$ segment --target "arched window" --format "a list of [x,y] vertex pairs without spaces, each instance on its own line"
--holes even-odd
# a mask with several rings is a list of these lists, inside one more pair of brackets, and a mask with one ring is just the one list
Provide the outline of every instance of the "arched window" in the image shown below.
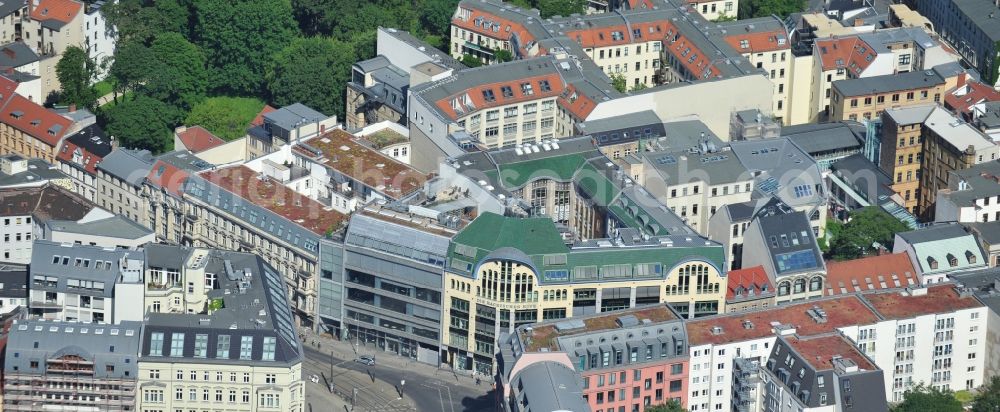
[[822,289],[823,279],[819,276],[814,276],[810,281],[809,290],[812,291],[818,291]]
[[779,283],[778,288],[778,296],[785,296],[789,294],[790,283],[788,281],[784,281]]
[[797,294],[805,292],[806,283],[805,279],[798,279],[794,281],[793,293]]

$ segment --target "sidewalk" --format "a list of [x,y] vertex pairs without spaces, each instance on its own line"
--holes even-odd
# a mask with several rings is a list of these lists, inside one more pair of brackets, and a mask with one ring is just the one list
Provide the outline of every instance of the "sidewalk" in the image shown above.
[[414,383],[422,377],[437,379],[444,384],[461,386],[474,391],[487,391],[492,382],[493,377],[480,375],[481,383],[477,385],[474,377],[467,371],[456,371],[446,366],[437,367],[423,363],[389,352],[383,351],[376,346],[362,343],[355,347],[353,342],[348,342],[335,339],[328,334],[317,335],[311,331],[299,330],[305,337],[304,345],[312,345],[315,340],[325,352],[333,351],[336,356],[342,359],[354,359],[361,355],[376,355],[379,364],[403,371],[408,375],[412,374]]

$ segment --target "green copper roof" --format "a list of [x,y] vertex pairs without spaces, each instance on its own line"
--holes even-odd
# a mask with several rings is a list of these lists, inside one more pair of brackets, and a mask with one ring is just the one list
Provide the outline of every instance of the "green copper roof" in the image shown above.
[[481,215],[474,220],[453,238],[453,243],[475,247],[485,252],[482,256],[500,248],[509,247],[533,254],[547,254],[566,253],[568,249],[565,245],[560,235],[551,219],[546,217],[532,218],[520,218],[506,217],[487,212]]
[[502,183],[505,188],[512,189],[520,187],[532,180],[543,177],[555,180],[569,181],[577,170],[587,161],[579,152],[562,156],[552,157],[521,162],[511,163],[500,166],[500,175],[502,179]]

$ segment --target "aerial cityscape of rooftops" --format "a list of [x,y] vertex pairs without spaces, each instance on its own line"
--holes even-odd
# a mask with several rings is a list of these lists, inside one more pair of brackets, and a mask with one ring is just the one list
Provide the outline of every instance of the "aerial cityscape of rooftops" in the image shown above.
[[0,3],[0,411],[271,412],[353,411],[514,412],[947,412],[1000,411],[1000,0],[17,0]]

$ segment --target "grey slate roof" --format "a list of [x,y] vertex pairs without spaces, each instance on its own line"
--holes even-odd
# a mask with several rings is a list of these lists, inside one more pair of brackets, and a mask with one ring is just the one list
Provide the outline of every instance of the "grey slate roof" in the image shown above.
[[[291,365],[301,362],[303,355],[292,321],[291,305],[287,297],[284,278],[261,258],[252,254],[218,250],[195,249],[189,253],[195,253],[190,262],[176,260],[189,251],[182,246],[162,246],[146,249],[147,259],[164,267],[176,267],[189,264],[216,275],[218,286],[208,291],[209,299],[223,301],[224,308],[204,314],[148,313],[140,350],[143,361],[248,365]],[[266,339],[273,339],[273,361],[264,358]],[[170,352],[174,341],[181,338],[184,342],[180,354]],[[206,352],[200,355],[195,352],[199,339],[206,341]],[[155,334],[162,339],[161,352],[157,354],[153,343]],[[241,356],[241,348],[244,338],[249,342],[249,356]],[[228,353],[220,353],[219,349],[228,349]],[[223,345],[228,337],[229,345]]]
[[949,274],[949,278],[955,281],[964,288],[969,288],[975,295],[985,305],[994,313],[1000,313],[1000,267],[992,267],[976,270]]
[[118,149],[105,156],[97,166],[97,168],[130,184],[137,187],[141,186],[153,165],[154,161],[151,153],[146,150]]
[[[69,355],[79,356],[95,365],[93,369],[93,377],[99,379],[137,379],[139,343],[143,326],[141,322],[125,321],[115,325],[104,325],[69,322],[51,322],[39,320],[19,320],[11,327],[6,347],[6,356],[3,369],[7,373],[34,374],[41,375],[46,373],[47,359],[55,359]],[[31,368],[31,362],[38,362],[38,368]],[[113,371],[109,371],[104,365],[113,365]]]
[[[112,298],[115,283],[121,275],[120,259],[131,254],[138,256],[140,252],[106,248],[98,246],[64,244],[42,240],[35,240],[32,247],[31,272],[32,279],[42,276],[56,277],[57,281],[55,286],[35,285],[31,288],[55,292],[67,292],[84,295]],[[95,282],[95,288],[70,287],[67,282],[71,279]]]
[[960,207],[965,206],[971,206],[978,199],[1000,195],[1000,183],[997,179],[1000,174],[1000,160],[996,160],[974,165],[970,168],[951,171],[959,180],[967,183],[969,189],[951,191],[947,196]]
[[955,6],[966,18],[973,25],[977,27],[994,43],[1000,40],[1000,20],[996,19],[997,7],[993,2],[986,0],[946,0]]
[[513,387],[521,388],[517,401],[526,406],[525,410],[538,411],[563,411],[582,412],[591,410],[589,406],[583,399],[579,378],[573,370],[559,363],[548,361],[543,361],[529,365],[518,372],[510,382]]
[[911,245],[916,244],[956,238],[959,237],[969,236],[969,233],[964,230],[962,225],[954,223],[947,223],[943,224],[938,224],[907,232],[897,233],[898,236]]
[[102,219],[84,222],[65,220],[53,220],[46,223],[49,231],[83,234],[113,237],[124,239],[138,239],[153,233],[151,230],[131,220],[115,214],[114,216]]
[[982,242],[992,246],[996,245],[1000,245],[1000,221],[994,221],[990,222],[978,222],[962,223],[970,233],[972,233]]
[[300,103],[294,103],[271,112],[264,115],[265,122],[274,124],[286,130],[291,130],[295,129],[295,125],[305,118],[307,122],[313,122],[322,120],[327,118],[327,116]]
[[834,123],[808,124],[782,127],[780,136],[787,137],[809,154],[813,156],[827,152],[845,150],[859,150],[862,144],[864,129],[859,130],[854,126],[861,126],[856,123],[838,122]]
[[11,298],[28,298],[28,273],[27,266],[9,263],[0,263],[0,297]]
[[94,155],[102,158],[111,153],[112,148],[110,139],[103,129],[95,123],[91,125],[86,126],[70,136],[66,138],[68,142],[72,143],[77,146],[82,148]]
[[881,93],[897,92],[931,87],[945,82],[944,78],[934,70],[927,70],[896,74],[840,80],[834,81],[832,87],[845,97],[866,96]]
[[418,50],[431,57],[433,63],[452,69],[456,71],[466,69],[465,65],[453,58],[447,53],[441,51],[435,47],[422,40],[415,37],[407,31],[391,28],[382,31],[389,35],[409,45],[414,49]]
[[39,183],[45,181],[57,179],[69,179],[69,176],[60,171],[58,168],[41,159],[36,158],[28,159],[28,169],[23,172],[10,175],[0,172],[0,187],[4,187],[24,184]]
[[765,242],[765,246],[771,258],[776,271],[775,276],[779,278],[784,275],[788,275],[806,271],[825,270],[825,264],[818,246],[808,218],[803,212],[793,211],[786,213],[779,213],[767,214],[762,210],[757,213],[756,223],[760,228]]
[[755,180],[755,191],[759,197],[777,196],[784,202],[794,207],[807,204],[819,204],[825,200],[824,185],[817,162],[789,138],[781,138],[731,142],[732,151],[750,172],[760,171]]
[[746,168],[732,152],[725,150],[712,153],[697,154],[686,150],[666,152],[646,152],[642,153],[645,163],[653,166],[663,180],[669,185],[685,184],[696,181],[703,181],[710,185],[749,181],[753,179]]
[[[14,42],[0,46],[0,68],[17,68],[40,60],[39,56],[34,52],[25,44],[21,42]],[[4,3],[16,3],[16,1],[0,2],[0,8],[2,8]]]
[[831,165],[831,170],[851,185],[853,189],[864,196],[870,203],[881,203],[881,198],[892,196],[895,192],[891,189],[892,181],[891,177],[875,165],[862,154],[858,153],[839,160]]
[[356,212],[351,217],[345,239],[346,244],[362,247],[374,248],[384,252],[418,261],[425,264],[443,267],[445,263],[450,241],[450,237],[434,234],[427,231],[388,222]]

